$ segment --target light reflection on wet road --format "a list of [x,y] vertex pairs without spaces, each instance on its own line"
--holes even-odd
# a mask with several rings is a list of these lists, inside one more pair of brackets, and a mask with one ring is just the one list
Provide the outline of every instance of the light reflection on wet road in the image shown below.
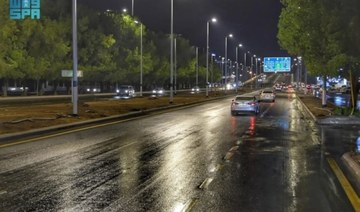
[[334,194],[333,187],[329,181],[328,166],[324,165],[319,141],[314,139],[319,132],[299,113],[297,104],[293,97],[285,95],[274,103],[263,103],[261,107],[262,113],[257,116],[251,115],[230,116],[230,99],[229,99],[113,125],[61,136],[36,142],[0,149],[0,207],[2,211],[179,211],[186,209],[199,211],[351,211],[349,204],[344,200],[333,201],[338,198],[346,199],[341,192]]

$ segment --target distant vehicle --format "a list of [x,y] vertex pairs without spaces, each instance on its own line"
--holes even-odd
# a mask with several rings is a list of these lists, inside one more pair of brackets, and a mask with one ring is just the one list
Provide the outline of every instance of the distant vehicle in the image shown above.
[[191,93],[194,94],[195,93],[199,93],[200,91],[200,87],[199,86],[195,86],[191,89]]
[[42,89],[42,93],[45,95],[55,95],[53,94],[61,95],[65,95],[69,92],[67,92],[67,87],[63,86],[56,86],[56,88],[53,86],[47,86],[47,87]]
[[163,88],[159,87],[152,90],[152,95],[155,96],[164,96],[165,94],[165,90]]
[[29,88],[27,87],[8,87],[7,90],[7,95],[22,95],[26,94],[27,91],[28,93]]
[[245,95],[238,95],[232,100],[231,107],[231,113],[232,115],[236,115],[240,113],[246,113],[251,112],[255,114],[258,114],[260,111],[260,105],[258,99],[255,97],[257,96]]
[[116,94],[121,98],[130,98],[135,97],[135,90],[133,86],[129,85],[122,85],[116,89]]
[[89,87],[85,86],[87,87],[82,87],[79,89],[79,93],[85,94],[86,93],[100,93],[101,91],[102,90],[98,87],[93,87],[87,86]]
[[273,90],[271,89],[265,89],[261,91],[260,94],[260,101],[266,101],[275,102],[275,98],[276,96]]
[[339,91],[341,91],[339,92],[345,94],[343,93],[348,94],[352,91],[350,91],[350,87],[344,86],[342,86]]
[[282,87],[279,85],[275,85],[274,88],[275,91],[282,91]]

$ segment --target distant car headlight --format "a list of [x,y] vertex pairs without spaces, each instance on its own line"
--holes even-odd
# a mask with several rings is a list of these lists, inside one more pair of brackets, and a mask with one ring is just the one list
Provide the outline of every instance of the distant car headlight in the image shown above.
[[85,89],[88,91],[86,92],[90,92],[90,89],[89,88]]
[[116,91],[118,94],[120,92],[118,88]]
[[159,90],[158,93],[162,94],[163,92],[163,90]]
[[156,90],[153,90],[152,93],[156,93]]

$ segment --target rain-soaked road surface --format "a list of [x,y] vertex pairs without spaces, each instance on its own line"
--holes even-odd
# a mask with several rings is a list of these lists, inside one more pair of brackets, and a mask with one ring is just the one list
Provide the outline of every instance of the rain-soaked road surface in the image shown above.
[[236,211],[354,211],[329,167],[318,137],[319,131],[299,113],[296,100],[290,94],[278,98],[275,103],[262,103],[260,115],[249,115],[231,116],[229,108],[231,99],[217,101],[189,108],[127,121],[112,125],[46,138],[23,144],[0,148],[0,211]]

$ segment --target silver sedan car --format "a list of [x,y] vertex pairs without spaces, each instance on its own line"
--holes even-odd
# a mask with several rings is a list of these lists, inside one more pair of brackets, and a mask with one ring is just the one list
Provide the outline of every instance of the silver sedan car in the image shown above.
[[275,96],[276,98],[275,92],[271,89],[265,89],[261,91],[260,94],[260,101],[266,101],[275,102]]
[[236,115],[240,113],[247,113],[251,112],[257,114],[260,112],[260,107],[259,100],[255,97],[257,96],[245,95],[238,95],[232,100],[231,107],[231,113],[232,115]]

